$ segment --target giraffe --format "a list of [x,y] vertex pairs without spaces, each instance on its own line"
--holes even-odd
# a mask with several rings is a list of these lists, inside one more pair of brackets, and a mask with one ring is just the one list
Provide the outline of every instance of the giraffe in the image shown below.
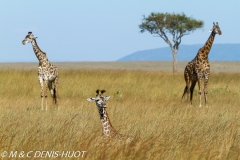
[[203,91],[204,91],[205,104],[207,107],[207,87],[208,81],[210,74],[210,66],[208,58],[208,55],[210,51],[216,34],[217,34],[221,35],[222,33],[217,21],[216,25],[213,21],[213,27],[210,31],[211,33],[208,39],[203,47],[199,49],[197,54],[195,58],[186,65],[184,72],[184,76],[186,84],[186,86],[183,93],[182,97],[183,99],[185,95],[187,92],[187,99],[189,99],[189,92],[190,94],[190,101],[192,106],[193,91],[196,84],[197,83],[198,83],[199,91],[199,98],[200,104],[199,102],[199,107],[202,107],[201,100],[202,87],[201,80],[204,79],[204,87]]
[[106,110],[107,106],[106,105],[106,101],[111,97],[109,96],[104,96],[103,93],[107,92],[104,90],[98,90],[100,89],[96,90],[96,98],[88,98],[87,100],[91,102],[95,101],[97,106],[100,117],[100,119],[102,127],[102,135],[105,137],[112,137],[118,134],[118,133],[112,125],[110,121],[109,117]]
[[117,144],[120,144],[122,142],[130,143],[132,141],[132,137],[127,136],[123,135],[116,131],[116,130],[112,125],[110,121],[109,117],[106,110],[107,106],[106,107],[106,102],[110,97],[111,96],[106,96],[102,95],[107,91],[103,90],[98,90],[100,89],[96,90],[96,98],[88,98],[87,100],[91,102],[95,101],[97,106],[100,117],[100,119],[102,127],[102,134],[103,138],[101,138],[98,145],[100,144],[104,144],[103,142],[106,140],[110,140],[113,142],[117,142]]
[[[46,111],[47,109],[47,88],[50,90],[53,101],[56,106],[57,104],[57,99],[58,91],[57,93],[58,81],[59,78],[58,73],[58,69],[54,65],[50,63],[46,55],[46,53],[41,50],[38,45],[36,40],[37,36],[36,38],[32,33],[33,32],[28,32],[27,36],[23,39],[22,44],[24,45],[31,42],[33,49],[34,52],[39,61],[38,70],[38,78],[40,83],[41,89],[41,109],[44,110],[43,103],[45,97],[46,105]],[[53,87],[54,84],[54,89]],[[44,84],[45,82],[45,86]]]

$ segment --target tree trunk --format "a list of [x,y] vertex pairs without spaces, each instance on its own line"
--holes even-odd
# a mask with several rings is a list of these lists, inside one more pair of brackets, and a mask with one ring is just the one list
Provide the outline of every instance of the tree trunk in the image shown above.
[[173,73],[177,72],[177,49],[173,48],[172,50],[173,60]]

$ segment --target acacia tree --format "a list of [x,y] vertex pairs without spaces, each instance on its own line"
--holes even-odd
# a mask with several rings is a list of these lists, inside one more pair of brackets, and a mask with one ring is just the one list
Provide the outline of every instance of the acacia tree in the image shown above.
[[[173,73],[177,71],[177,54],[181,40],[182,37],[189,34],[199,28],[202,28],[204,24],[202,20],[196,20],[190,17],[187,17],[184,13],[178,14],[172,13],[174,14],[164,13],[152,13],[147,17],[143,16],[142,24],[139,25],[140,31],[142,33],[146,31],[147,31],[162,38],[170,47],[172,52],[173,60]],[[171,42],[167,35],[168,35],[172,36],[172,40]]]

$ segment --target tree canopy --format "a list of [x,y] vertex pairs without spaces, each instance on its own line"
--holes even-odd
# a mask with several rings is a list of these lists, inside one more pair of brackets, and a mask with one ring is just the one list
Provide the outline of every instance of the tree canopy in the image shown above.
[[139,25],[140,28],[142,33],[146,31],[148,31],[152,34],[156,34],[162,38],[166,41],[169,39],[166,36],[167,33],[173,35],[173,41],[180,40],[184,35],[188,35],[192,32],[199,28],[203,27],[203,21],[199,21],[185,15],[184,13],[178,14],[172,13],[174,14],[164,13],[152,13],[147,17],[144,16],[143,21],[141,25]]

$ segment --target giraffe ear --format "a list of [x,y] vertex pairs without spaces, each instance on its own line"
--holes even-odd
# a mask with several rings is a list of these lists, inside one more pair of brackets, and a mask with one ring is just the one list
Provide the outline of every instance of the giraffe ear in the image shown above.
[[109,98],[110,100],[110,96],[105,96],[104,99],[106,102]]
[[87,99],[90,103],[91,102],[95,101],[95,98],[89,98]]

